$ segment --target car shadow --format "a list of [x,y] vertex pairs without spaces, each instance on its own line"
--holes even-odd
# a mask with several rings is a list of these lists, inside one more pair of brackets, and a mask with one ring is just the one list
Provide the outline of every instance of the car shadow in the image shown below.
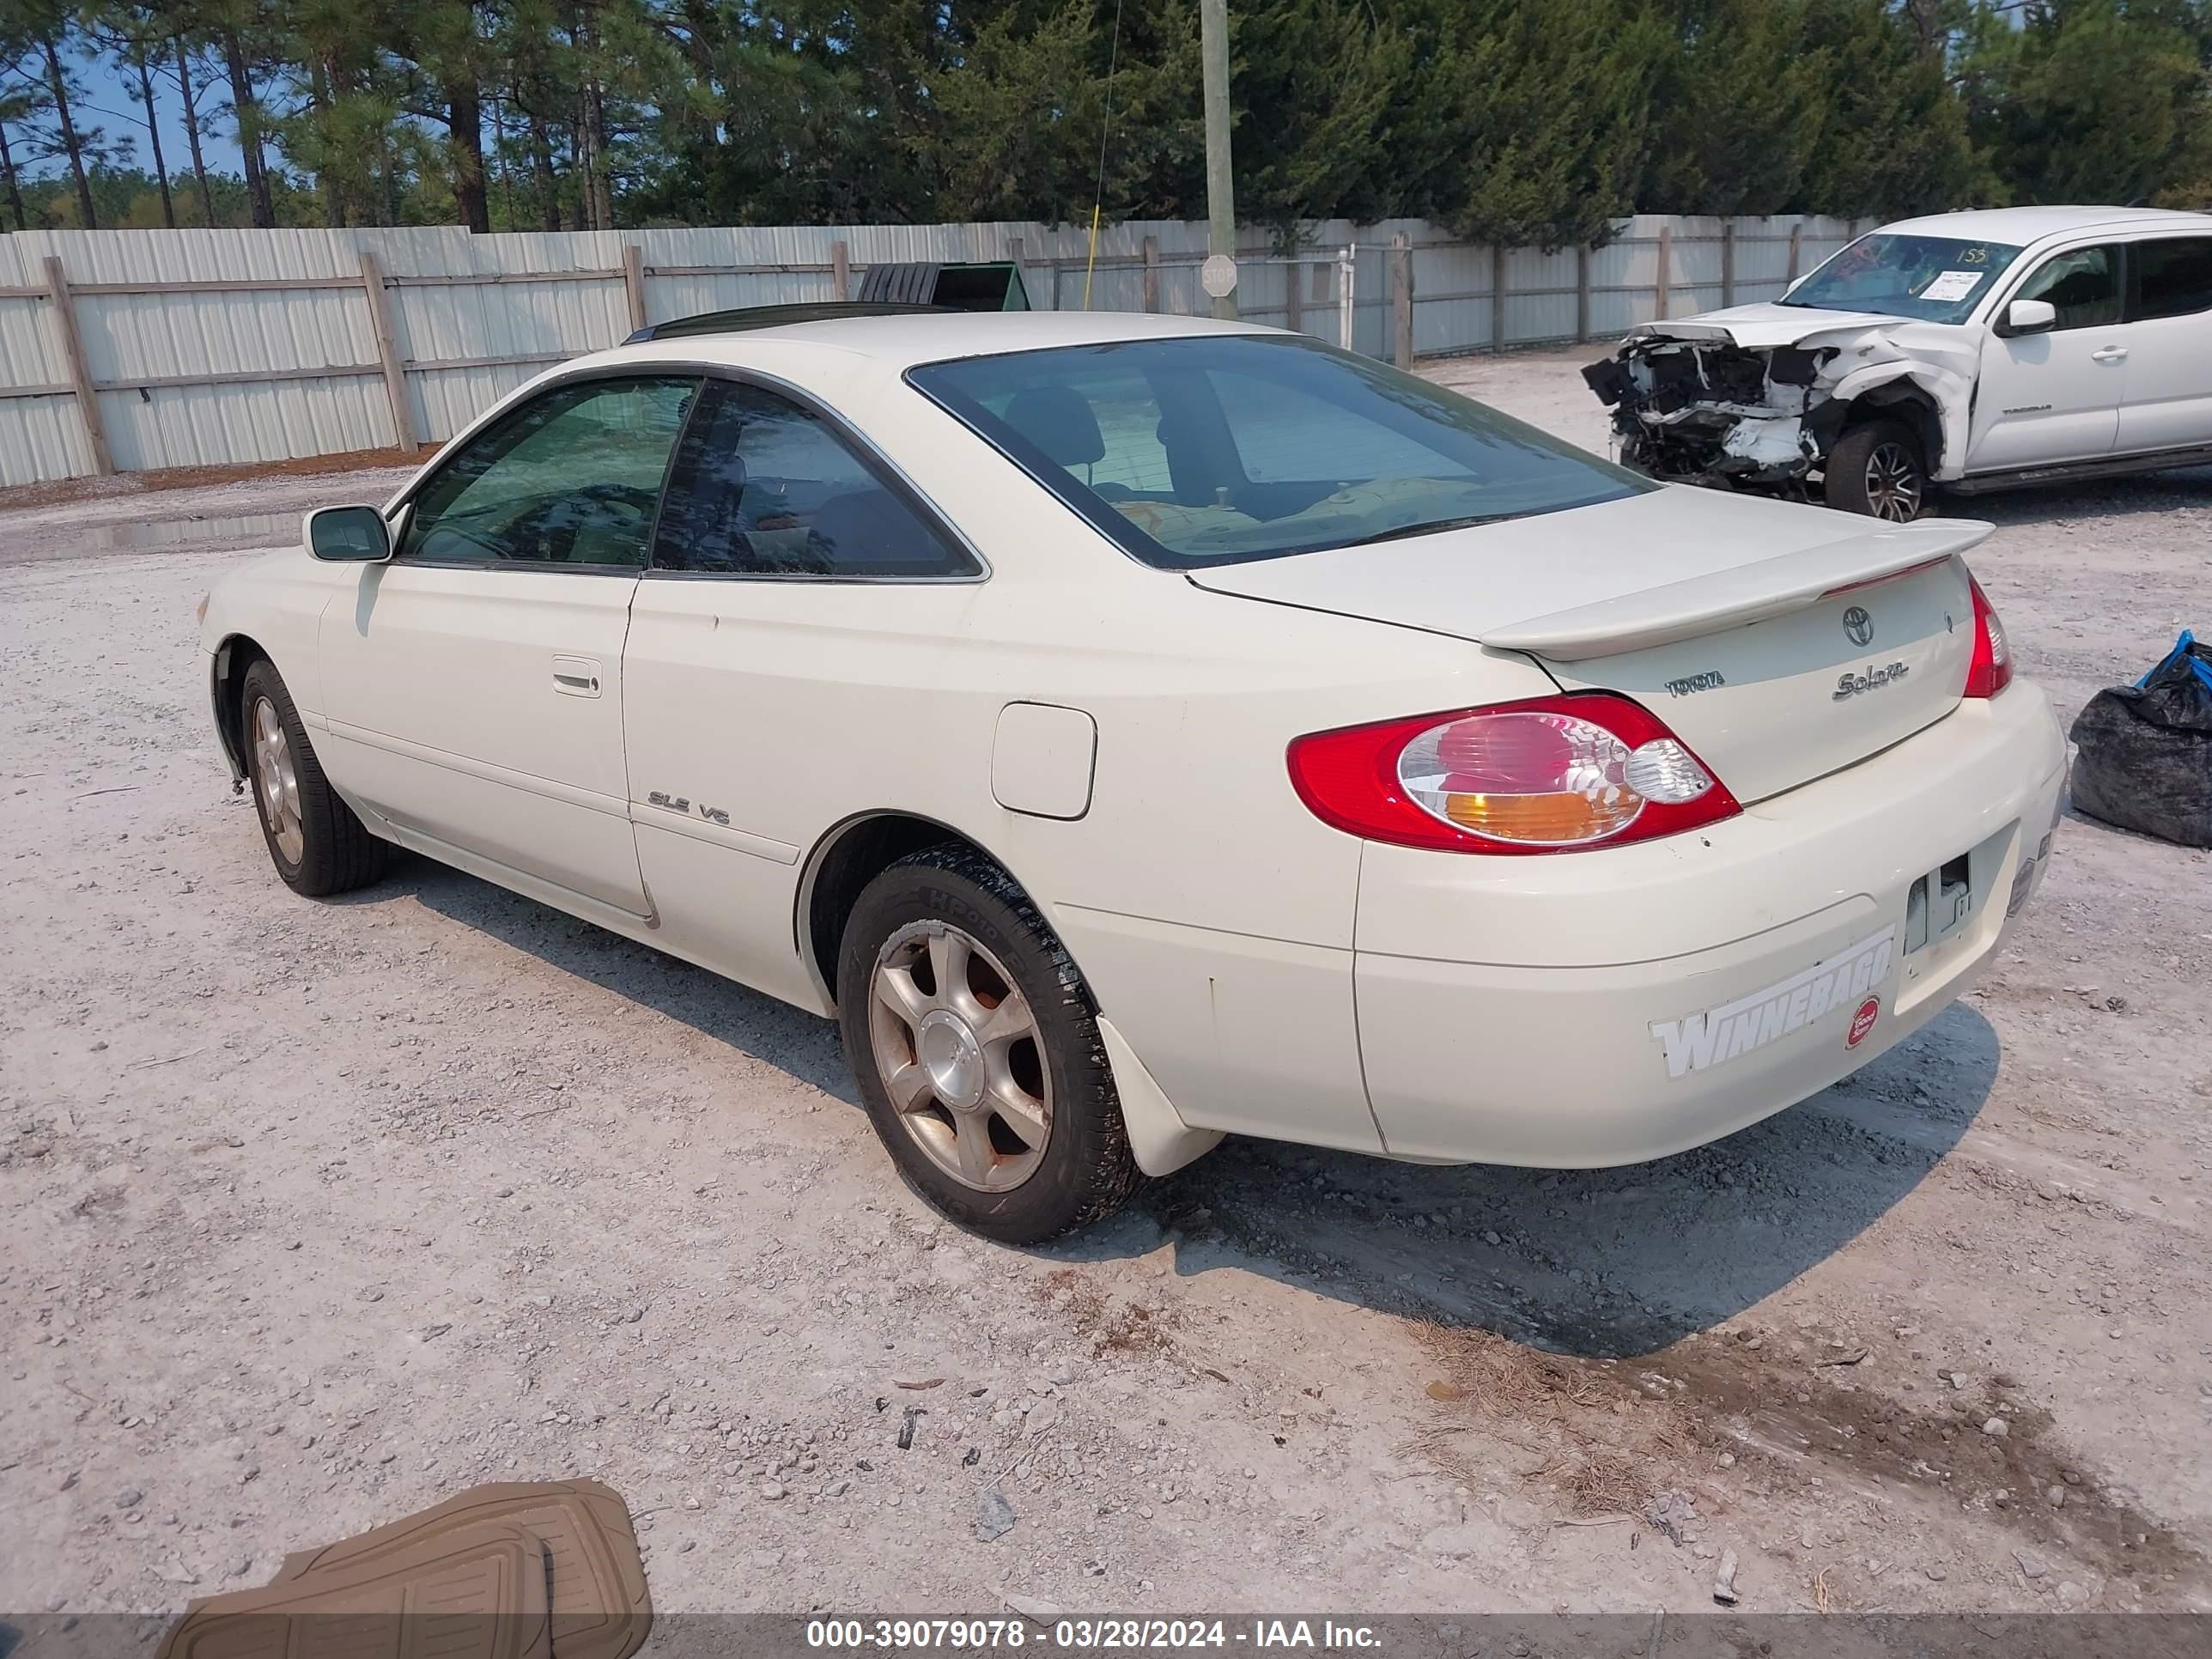
[[1262,1273],[1340,1301],[1449,1325],[1477,1327],[1539,1349],[1597,1359],[1645,1355],[1736,1316],[1845,1247],[1910,1194],[1960,1139],[1985,1103],[1998,1070],[1999,1040],[1980,1013],[1959,1004],[1862,1073],[1717,1144],[1647,1164],[1607,1170],[1552,1171],[1493,1166],[1426,1167],[1257,1140],[1235,1139],[1152,1194],[1132,1214],[1056,1249],[1072,1261],[1174,1245],[1176,1272],[1188,1276],[1227,1268]]
[[2166,472],[2126,476],[1972,495],[1942,495],[1935,509],[1941,517],[1987,520],[2002,527],[2070,520],[2166,514],[2179,509],[2212,506],[2212,466],[2199,466]]
[[[1121,1217],[1031,1254],[1064,1265],[1131,1258],[1170,1249],[1176,1273],[1248,1273],[1297,1285],[1351,1306],[1493,1331],[1520,1344],[1592,1358],[1646,1354],[1735,1316],[1844,1248],[1911,1194],[1960,1139],[1986,1102],[1999,1066],[1998,1036],[1981,1014],[1962,1003],[1844,1082],[1721,1142],[1653,1163],[1609,1170],[1550,1171],[1492,1166],[1435,1167],[1237,1137],[1146,1194]],[[470,876],[410,856],[380,885],[341,902],[373,903],[400,896],[684,1025],[860,1109],[835,1024]]]
[[411,896],[425,908],[505,944],[564,972],[687,1025],[701,1034],[763,1061],[858,1110],[860,1100],[845,1063],[835,1024],[527,897],[412,853],[399,853],[387,876],[371,888],[325,902],[335,904],[367,906]]

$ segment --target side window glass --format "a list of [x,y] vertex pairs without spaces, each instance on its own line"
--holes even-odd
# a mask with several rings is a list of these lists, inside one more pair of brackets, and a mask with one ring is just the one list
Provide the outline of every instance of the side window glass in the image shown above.
[[979,568],[971,556],[945,538],[817,416],[782,397],[752,386],[710,380],[702,405],[679,444],[653,558],[655,569],[737,575],[900,578],[972,574]]
[[2052,257],[2029,277],[2014,298],[2044,300],[2052,304],[2057,312],[2057,329],[2064,330],[2113,325],[2120,320],[2119,255],[2117,247],[2106,246],[2071,250]]
[[2130,252],[2138,276],[2138,301],[2134,315],[2140,319],[2186,315],[2212,310],[2212,238],[2184,238],[2149,241],[2134,245]]
[[470,442],[416,495],[398,558],[434,562],[563,564],[640,568],[645,563],[666,465],[699,383],[693,379],[642,378],[580,383],[554,389],[532,400]]

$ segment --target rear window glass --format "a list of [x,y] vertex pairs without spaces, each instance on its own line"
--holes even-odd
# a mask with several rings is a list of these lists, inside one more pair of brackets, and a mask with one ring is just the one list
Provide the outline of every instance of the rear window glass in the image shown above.
[[1630,473],[1444,388],[1363,358],[1305,341],[1270,337],[1196,336],[1065,348],[935,363],[909,370],[909,380],[1139,558],[1165,568],[1192,568],[1292,555],[1595,504],[1652,487]]
[[2188,238],[2148,241],[2134,246],[2130,254],[2138,273],[2139,300],[2135,316],[2142,319],[2191,314],[2212,308],[2212,238]]

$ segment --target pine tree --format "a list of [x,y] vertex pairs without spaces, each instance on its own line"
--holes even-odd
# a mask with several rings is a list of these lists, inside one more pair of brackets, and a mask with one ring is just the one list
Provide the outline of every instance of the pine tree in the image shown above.
[[[460,223],[473,228],[1010,218],[1203,217],[1205,200],[1196,0],[9,0],[0,6],[0,216],[14,223]],[[1630,211],[1895,216],[1987,201],[2159,199],[2197,205],[2212,195],[2211,0],[1230,0],[1237,203],[1287,249],[1318,219],[1429,216],[1476,240],[1545,246],[1602,240]],[[100,57],[120,83],[152,167],[87,117],[83,68]],[[218,128],[237,142],[242,177],[210,173],[202,137]],[[155,94],[163,81],[178,89],[191,185],[170,177],[176,118]]]
[[1437,73],[1461,90],[1452,151],[1461,172],[1455,182],[1439,191],[1442,216],[1458,233],[1489,244],[1553,247],[1607,240],[1617,218],[1635,210],[1634,193],[1652,136],[1654,87],[1669,41],[1664,24],[1632,0],[1486,0],[1470,12],[1466,30],[1442,53]]
[[1367,219],[1389,216],[1405,195],[1393,173],[1401,146],[1394,141],[1398,112],[1416,70],[1414,40],[1395,19],[1359,0],[1255,0],[1234,9],[1232,102],[1238,113],[1233,140],[1240,216],[1290,231],[1301,221],[1336,216]]
[[[1638,196],[1638,207],[1650,212],[1724,216],[1773,214],[1799,200],[1842,66],[1807,50],[1808,0],[1673,0],[1663,14],[1674,36],[1662,56],[1653,93],[1650,157]],[[1842,78],[1862,72],[1854,64]]]
[[1901,217],[1988,203],[1997,196],[1996,178],[1969,138],[1965,106],[1948,84],[1944,35],[1925,33],[1911,11],[1893,11],[1885,0],[1810,0],[1806,18],[1807,58],[1820,64],[1830,84],[1821,127],[1792,207],[1846,217]]
[[2206,177],[2212,120],[2208,115],[2203,40],[2185,26],[2191,10],[2168,3],[2130,7],[2117,0],[2036,0],[2016,28],[1989,13],[1978,14],[1966,45],[1964,81],[1970,133],[1988,155],[2012,200],[2030,203],[2143,201],[2179,180]]
[[86,228],[98,228],[100,221],[90,183],[92,171],[111,154],[104,131],[83,121],[82,81],[76,64],[77,32],[82,21],[76,8],[59,0],[21,0],[14,27],[28,52],[41,92],[33,118],[43,118],[32,130],[32,157],[64,160],[74,188],[78,224]]

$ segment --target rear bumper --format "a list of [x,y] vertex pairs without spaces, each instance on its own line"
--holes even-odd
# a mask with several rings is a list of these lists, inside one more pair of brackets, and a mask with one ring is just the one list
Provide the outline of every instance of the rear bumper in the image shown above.
[[[2064,739],[2039,688],[2020,681],[1991,702],[1972,702],[1873,760],[1768,801],[1712,830],[1608,852],[1547,859],[1483,860],[1370,845],[1363,860],[1355,969],[1359,1044],[1369,1099],[1389,1152],[1402,1158],[1595,1168],[1661,1157],[1723,1137],[1827,1087],[1923,1025],[1972,983],[2040,878],[2064,780]],[[1972,908],[1949,930],[1907,912],[1913,887],[1965,856]]]

